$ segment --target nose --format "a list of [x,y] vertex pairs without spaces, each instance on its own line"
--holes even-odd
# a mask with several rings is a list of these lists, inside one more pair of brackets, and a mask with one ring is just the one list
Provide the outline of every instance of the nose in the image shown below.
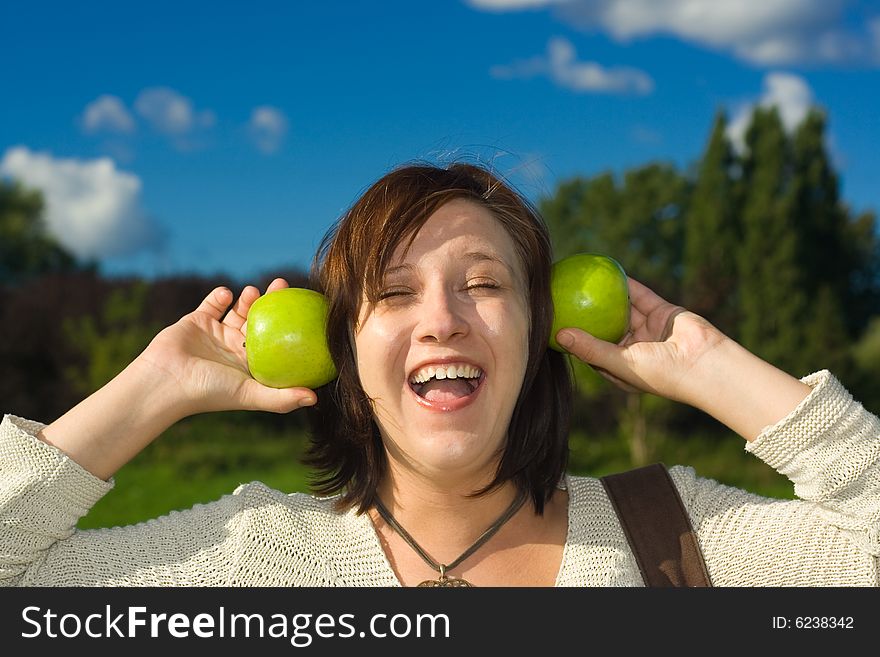
[[469,331],[469,325],[466,314],[466,304],[444,286],[436,285],[425,291],[419,310],[420,315],[416,329],[416,338],[422,342],[434,342],[443,343],[466,335]]

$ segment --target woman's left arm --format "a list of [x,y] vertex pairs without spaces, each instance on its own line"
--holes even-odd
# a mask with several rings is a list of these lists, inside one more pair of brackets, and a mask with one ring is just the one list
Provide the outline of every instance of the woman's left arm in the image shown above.
[[[861,406],[828,371],[821,371],[799,380],[757,357],[701,317],[666,301],[631,278],[632,320],[630,331],[617,345],[599,340],[577,329],[566,328],[557,333],[557,340],[578,358],[594,367],[600,374],[626,390],[647,392],[695,406],[711,415],[749,441],[746,448],[793,482],[797,496],[819,506],[791,506],[798,518],[820,516],[826,524],[847,532],[862,551],[876,559],[880,553],[880,420]],[[759,524],[766,521],[767,501],[754,504]],[[702,514],[718,522],[726,515],[714,507]],[[731,500],[727,493],[718,496],[706,494],[701,499]],[[829,554],[840,548],[831,534]]]
[[880,585],[880,431],[880,419],[861,406],[829,371],[822,370],[801,379],[811,392],[782,420],[764,429],[756,439],[746,444],[746,449],[792,481],[798,500],[770,500],[687,474],[680,468],[671,468],[698,534],[711,568],[726,575],[728,584],[803,585]]
[[704,318],[666,301],[636,280],[629,278],[632,317],[630,330],[617,345],[597,339],[578,329],[566,328],[557,333],[557,341],[574,355],[623,389],[650,393],[691,405],[709,414],[749,441],[753,440],[766,428],[786,417],[810,393],[810,387],[796,378],[762,360],[722,333]]
[[683,401],[707,413],[750,442],[756,439],[764,429],[775,424],[790,414],[812,389],[805,383],[759,358],[731,339],[726,337],[697,364],[683,383]]

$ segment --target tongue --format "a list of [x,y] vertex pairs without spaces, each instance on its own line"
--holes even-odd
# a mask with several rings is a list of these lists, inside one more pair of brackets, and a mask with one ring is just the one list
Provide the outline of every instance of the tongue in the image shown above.
[[433,402],[439,402],[448,401],[466,396],[473,392],[472,387],[463,379],[443,379],[441,380],[431,379],[420,389],[419,394],[426,399]]

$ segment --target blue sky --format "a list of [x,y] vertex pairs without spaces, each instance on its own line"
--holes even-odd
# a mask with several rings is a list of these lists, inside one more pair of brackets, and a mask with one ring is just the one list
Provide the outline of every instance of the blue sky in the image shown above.
[[829,119],[829,148],[840,172],[844,199],[857,211],[880,208],[880,119],[880,3],[852,0],[482,0],[342,2],[49,2],[33,0],[0,6],[0,55],[4,70],[0,116],[0,174],[45,190],[49,228],[75,253],[98,258],[108,274],[225,273],[242,283],[264,271],[293,266],[307,267],[323,233],[371,182],[396,165],[416,160],[442,163],[461,158],[492,165],[535,201],[567,177],[623,170],[660,159],[685,167],[700,157],[716,110],[725,109],[733,122],[732,137],[755,103],[777,104],[792,127],[811,103],[826,109]]

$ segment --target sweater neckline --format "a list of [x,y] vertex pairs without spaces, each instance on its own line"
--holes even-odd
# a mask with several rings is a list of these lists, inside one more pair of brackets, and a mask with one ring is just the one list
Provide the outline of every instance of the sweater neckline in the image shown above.
[[[568,491],[567,512],[567,522],[566,539],[563,548],[563,554],[553,587],[559,587],[564,575],[567,570],[570,557],[570,546],[572,542],[572,533],[573,529],[572,514],[574,503],[573,496],[577,487],[571,487],[569,479],[569,475],[565,474],[557,489]],[[384,575],[394,586],[404,588],[389,561],[388,556],[382,546],[381,540],[369,514],[363,513],[360,518],[361,522],[365,523],[371,536],[371,546],[376,555],[374,555],[385,571]]]

